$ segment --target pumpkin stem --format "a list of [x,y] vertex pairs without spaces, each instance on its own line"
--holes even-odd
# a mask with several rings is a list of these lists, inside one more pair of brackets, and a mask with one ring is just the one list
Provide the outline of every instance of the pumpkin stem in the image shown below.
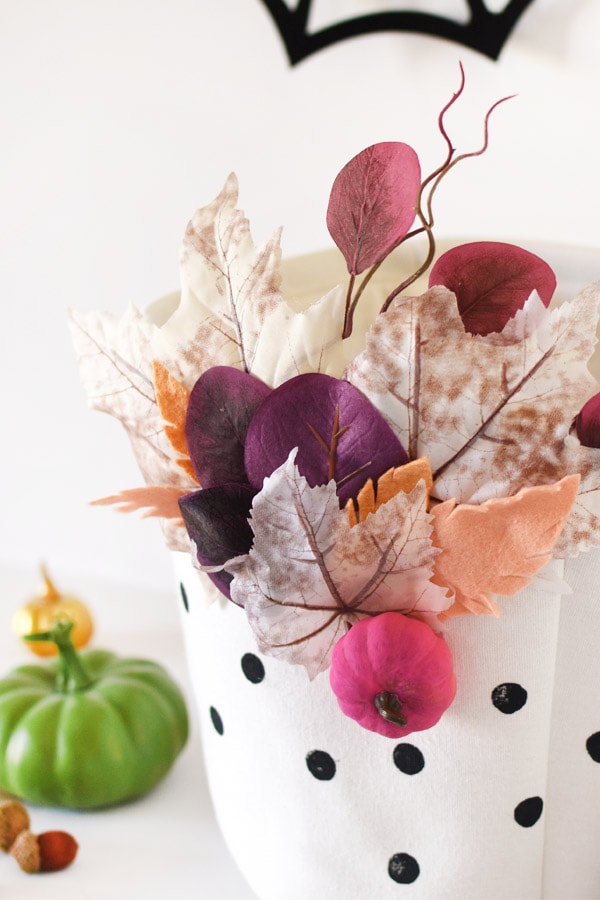
[[51,628],[47,631],[24,635],[24,639],[31,642],[42,641],[52,641],[56,646],[59,653],[59,670],[56,687],[61,692],[84,690],[90,687],[93,681],[86,670],[77,651],[74,646],[70,635],[74,625],[72,620],[64,618],[55,620]]
[[45,592],[42,598],[45,602],[54,602],[59,599],[60,595],[49,575],[45,564],[41,563],[40,567],[41,573],[43,579]]
[[407,725],[407,718],[402,712],[402,703],[396,694],[387,691],[383,691],[376,696],[374,702],[378,712],[385,720],[402,727]]

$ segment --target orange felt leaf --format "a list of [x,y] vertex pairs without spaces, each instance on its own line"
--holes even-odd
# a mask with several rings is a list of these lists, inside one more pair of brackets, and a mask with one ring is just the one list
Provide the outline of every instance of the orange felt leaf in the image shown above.
[[153,360],[153,372],[156,400],[164,425],[164,431],[171,445],[175,451],[181,454],[182,458],[175,461],[197,484],[198,482],[189,455],[185,429],[186,414],[189,398],[189,392],[185,386],[175,379],[159,361]]
[[480,505],[458,504],[456,500],[445,501],[432,509],[433,523],[432,543],[443,551],[435,557],[433,583],[446,586],[455,593],[456,603],[440,616],[447,618],[467,613],[498,615],[498,609],[488,593],[511,596],[528,584],[533,576],[552,558],[552,550],[563,528],[578,491],[580,475],[569,475],[555,484],[524,488],[512,497],[491,499]]
[[117,494],[105,497],[91,502],[93,506],[110,505],[116,505],[119,512],[130,512],[145,509],[142,517],[159,517],[172,520],[180,519],[182,528],[184,524],[179,509],[178,499],[189,492],[170,486],[148,486],[121,491]]
[[[428,459],[424,457],[412,461],[402,466],[390,469],[379,478],[375,489],[372,479],[368,479],[357,495],[356,501],[350,499],[346,505],[351,527],[359,522],[363,522],[370,513],[374,513],[377,509],[401,491],[409,494],[420,480],[425,480],[428,497],[433,483],[431,469]],[[358,517],[356,511],[355,502],[358,506]]]

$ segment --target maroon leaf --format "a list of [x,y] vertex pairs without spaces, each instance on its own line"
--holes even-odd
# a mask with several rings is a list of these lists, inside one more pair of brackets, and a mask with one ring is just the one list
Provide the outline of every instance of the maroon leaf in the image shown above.
[[191,392],[188,405],[185,428],[189,454],[200,484],[206,488],[230,482],[248,483],[244,464],[244,444],[248,425],[256,409],[272,389],[249,373],[227,366],[218,366],[209,369],[201,375]]
[[408,232],[415,218],[417,198],[421,181],[420,163],[415,152],[409,145],[397,142],[383,142],[368,147],[348,162],[336,177],[331,191],[327,213],[327,224],[330,234],[344,256],[350,273],[358,274],[384,259],[400,242]]
[[581,444],[585,446],[598,449],[600,446],[600,393],[597,393],[586,402],[577,416],[575,420],[575,427],[577,436]]
[[501,331],[509,320],[522,308],[532,291],[536,290],[545,306],[549,305],[556,286],[556,278],[551,268],[540,258],[531,252],[510,244],[498,242],[474,242],[459,246],[448,251],[440,257],[430,272],[429,286],[443,285],[456,295],[459,310],[466,332],[483,335]]
[[265,479],[287,460],[291,450],[298,448],[297,460],[298,469],[312,487],[335,479],[341,504],[355,496],[368,478],[376,479],[390,468],[409,461],[405,450],[383,417],[358,389],[349,383],[321,373],[309,373],[294,377],[270,393],[255,413],[247,432],[245,455],[246,470],[251,484],[259,491]]
[[[189,535],[196,547],[197,559],[202,566],[218,566],[235,557],[248,553],[252,545],[253,533],[249,523],[250,509],[255,492],[249,485],[239,484],[225,484],[220,486],[196,491],[188,494],[179,500],[180,510]],[[233,576],[224,571],[212,573],[208,575],[225,596],[230,596],[229,586]]]

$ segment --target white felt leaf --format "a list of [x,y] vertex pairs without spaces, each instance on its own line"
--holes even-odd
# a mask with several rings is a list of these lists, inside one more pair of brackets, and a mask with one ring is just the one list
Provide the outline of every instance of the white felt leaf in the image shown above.
[[573,420],[583,404],[598,388],[586,365],[594,349],[600,284],[587,288],[572,301],[543,316],[532,333],[519,342],[505,344],[465,332],[452,294],[444,288],[434,288],[421,297],[402,300],[376,321],[368,337],[366,350],[346,369],[346,378],[366,394],[389,421],[412,458],[428,456],[434,475],[433,495],[441,499],[457,498],[460,502],[478,503],[495,496],[510,496],[524,486],[551,483],[580,470],[568,458],[564,444]]
[[294,450],[285,464],[273,473],[253,502],[251,523],[255,534],[254,545],[247,558],[225,568],[235,573],[231,588],[232,599],[244,606],[262,652],[305,666],[311,679],[329,666],[332,647],[352,622],[366,615],[392,610],[431,619],[450,605],[446,590],[430,583],[436,551],[430,540],[431,520],[425,509],[426,489],[421,482],[411,494],[399,494],[360,524],[351,529],[346,512],[340,509],[334,483],[311,488],[294,465]]
[[[121,422],[127,432],[137,462],[146,484],[178,487],[184,490],[193,490],[194,484],[177,463],[176,455],[165,434],[154,391],[151,347],[156,328],[131,306],[120,320],[109,313],[69,311],[69,323],[83,384],[92,408],[111,414]],[[180,530],[168,523],[164,523],[165,536],[170,549],[184,549],[185,541]]]

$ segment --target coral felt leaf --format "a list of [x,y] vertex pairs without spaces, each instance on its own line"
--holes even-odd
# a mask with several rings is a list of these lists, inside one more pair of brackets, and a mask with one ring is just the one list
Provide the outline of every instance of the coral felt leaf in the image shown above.
[[148,486],[124,490],[116,494],[92,501],[90,505],[115,505],[120,512],[133,512],[139,510],[145,510],[143,517],[158,517],[179,520],[183,527],[178,501],[186,492],[177,488],[165,486]]
[[528,584],[533,576],[552,558],[553,547],[563,528],[576,497],[580,480],[578,474],[564,478],[556,484],[525,488],[512,497],[492,499],[480,505],[458,504],[453,500],[443,502],[432,509],[434,525],[433,543],[443,551],[435,558],[434,581],[456,591],[459,610],[451,608],[444,616],[465,612],[495,612],[489,593],[511,596]]
[[366,148],[347,163],[337,176],[332,187],[327,214],[327,224],[330,234],[344,256],[349,272],[357,274],[383,260],[408,232],[415,218],[417,197],[421,181],[420,164],[415,151],[407,144],[396,142],[382,142]]
[[311,679],[329,666],[333,644],[344,634],[348,625],[365,615],[395,610],[422,618],[435,617],[450,604],[445,589],[430,582],[436,550],[432,547],[430,518],[425,509],[426,489],[421,482],[410,495],[399,493],[363,523],[351,529],[345,510],[340,510],[333,482],[312,488],[295,467],[293,450],[285,464],[276,470],[253,501],[251,522],[255,540],[247,559],[228,568],[234,575],[231,590],[232,599],[244,606],[262,652],[305,666]]
[[556,286],[556,278],[550,266],[538,256],[518,246],[500,242],[483,241],[469,243],[452,248],[440,257],[431,270],[429,277],[429,285],[444,285],[455,294],[458,308],[466,330],[472,333],[485,335],[494,332],[500,332],[511,318],[522,308],[533,291],[537,292],[545,306],[549,305]]
[[[408,462],[404,465],[390,469],[378,479],[375,486],[372,479],[368,480],[358,494],[355,500],[348,500],[346,508],[351,526],[364,521],[369,514],[375,511],[400,491],[410,493],[419,481],[423,480],[426,486],[428,496],[432,486],[432,477],[431,468],[427,459],[423,458]],[[356,509],[358,506],[358,516]]]
[[178,465],[195,481],[197,481],[193,466],[189,457],[188,447],[185,432],[185,422],[189,393],[185,386],[175,379],[163,365],[155,360],[153,364],[154,382],[157,404],[164,423],[164,431],[172,447],[181,457],[176,460]]
[[194,468],[200,482],[206,488],[231,482],[248,483],[244,463],[244,448],[248,426],[257,408],[271,392],[271,388],[250,374],[228,366],[216,366],[201,375],[191,392],[185,420],[186,441]]
[[298,468],[312,486],[335,480],[342,505],[355,495],[368,477],[378,477],[390,468],[408,460],[404,449],[385,420],[361,392],[348,382],[319,373],[308,373],[291,379],[270,393],[255,412],[248,428],[245,445],[245,467],[250,482],[259,491],[265,478],[286,461],[292,449],[298,448]]
[[186,386],[191,387],[203,371],[213,365],[225,363],[250,372],[253,368],[255,352],[265,318],[280,302],[280,263],[279,230],[258,249],[253,244],[248,222],[242,211],[236,208],[238,190],[236,176],[230,175],[222,191],[212,203],[196,212],[187,227],[181,253],[181,295],[179,305],[160,329],[159,358],[175,373],[168,360],[179,359],[179,368]]
[[586,289],[573,300],[546,314],[533,333],[517,344],[499,345],[483,336],[466,334],[452,294],[442,287],[433,288],[421,297],[401,300],[376,321],[368,337],[367,347],[347,369],[344,375],[366,395],[388,420],[412,458],[428,456],[435,480],[431,496],[441,500],[456,498],[458,502],[480,503],[492,497],[510,496],[525,486],[554,483],[566,475],[580,471],[580,458],[570,452],[567,439],[575,416],[598,387],[587,366],[595,345],[600,283]]

